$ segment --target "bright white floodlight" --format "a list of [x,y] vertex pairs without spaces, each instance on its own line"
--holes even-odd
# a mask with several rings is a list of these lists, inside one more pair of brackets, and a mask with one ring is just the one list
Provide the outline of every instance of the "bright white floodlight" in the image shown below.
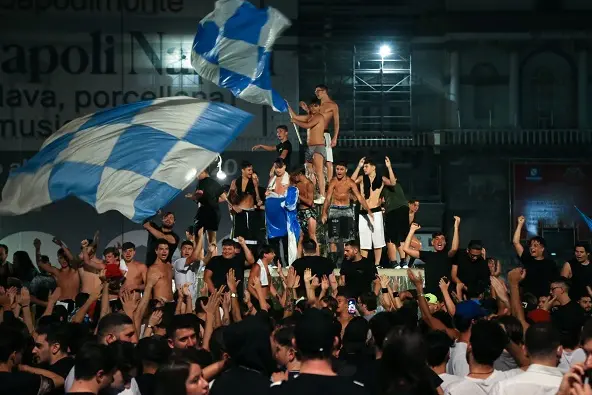
[[391,47],[387,45],[381,45],[379,49],[379,55],[383,58],[387,57],[387,56],[391,55],[392,51],[391,52]]
[[222,159],[220,155],[218,157],[219,160],[218,165],[218,170],[216,176],[219,180],[225,180],[227,176],[225,172],[222,169]]

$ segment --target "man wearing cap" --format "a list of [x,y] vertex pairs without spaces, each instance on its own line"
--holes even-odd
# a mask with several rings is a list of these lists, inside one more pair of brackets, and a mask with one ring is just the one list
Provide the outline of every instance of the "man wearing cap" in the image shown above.
[[338,343],[340,328],[328,311],[314,309],[307,309],[296,323],[294,345],[302,360],[299,376],[291,380],[284,381],[280,384],[272,383],[271,394],[298,395],[309,393],[319,393],[319,388],[331,389],[329,393],[344,395],[364,395],[369,393],[362,384],[354,381],[349,377],[339,376],[334,372],[331,360],[334,348]]
[[484,249],[480,240],[471,240],[466,250],[455,255],[456,259],[452,264],[451,277],[453,282],[462,286],[464,290],[475,296],[484,291],[489,287],[490,281],[490,273],[489,268],[484,258]]

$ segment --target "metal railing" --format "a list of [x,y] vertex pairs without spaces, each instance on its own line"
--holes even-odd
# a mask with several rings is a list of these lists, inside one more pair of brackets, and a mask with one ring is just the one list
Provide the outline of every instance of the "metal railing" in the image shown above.
[[[482,146],[486,145],[497,146],[563,146],[592,144],[592,129],[521,129],[509,128],[507,129],[445,129],[422,132],[394,132],[383,135],[378,132],[367,132],[362,134],[354,135],[350,132],[345,130],[340,133],[338,146],[342,148],[366,148],[425,147]],[[250,150],[253,145],[275,143],[274,137],[255,137],[245,136],[236,140],[229,149],[231,150],[246,151]],[[297,144],[295,137],[291,143]]]

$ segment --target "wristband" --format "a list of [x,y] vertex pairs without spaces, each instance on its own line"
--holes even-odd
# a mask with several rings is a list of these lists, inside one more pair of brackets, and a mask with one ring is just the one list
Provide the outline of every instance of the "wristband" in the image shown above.
[[388,288],[381,288],[381,292],[384,294],[387,294],[388,292]]
[[394,298],[398,298],[399,296],[399,292],[395,292],[397,291],[393,292],[393,296]]
[[25,305],[21,305],[21,308],[29,307],[29,304]]

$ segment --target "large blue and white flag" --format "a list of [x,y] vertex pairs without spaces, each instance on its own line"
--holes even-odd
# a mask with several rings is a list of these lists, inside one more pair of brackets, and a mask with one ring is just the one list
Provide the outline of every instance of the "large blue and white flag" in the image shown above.
[[206,102],[188,97],[172,97],[138,102],[95,113],[71,121],[46,140],[39,152],[23,166],[12,172],[3,190],[0,205],[0,215],[19,215],[70,196],[75,196],[93,206],[100,213],[115,209],[134,222],[141,222],[161,209],[194,180],[196,175],[208,166],[237,136],[251,120],[252,115],[226,104]]
[[574,206],[575,208],[579,213],[580,214],[587,225],[589,228],[591,232],[592,230],[592,219],[585,214],[576,206]]
[[291,25],[291,21],[274,8],[259,9],[247,1],[237,0],[217,0],[214,11],[200,21],[193,45],[191,57],[191,65],[201,77],[229,90],[236,96],[251,103],[269,105],[276,111],[287,112],[287,103],[271,86],[271,68],[270,63],[272,46],[281,33]]

